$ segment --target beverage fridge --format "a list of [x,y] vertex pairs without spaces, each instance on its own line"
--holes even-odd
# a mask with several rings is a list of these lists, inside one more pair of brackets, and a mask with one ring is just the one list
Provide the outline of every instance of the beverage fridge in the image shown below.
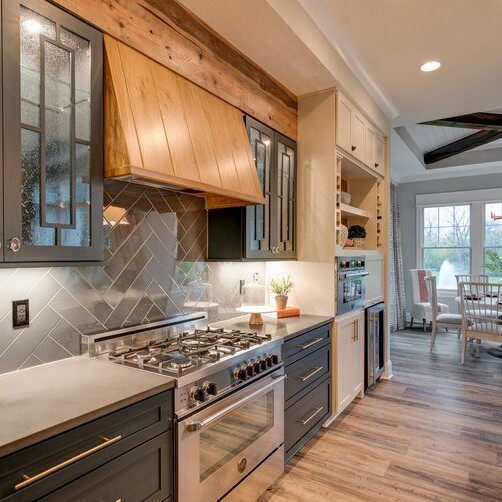
[[384,368],[384,325],[385,303],[381,302],[366,309],[366,324],[365,347],[365,389],[375,384],[377,380],[383,372]]

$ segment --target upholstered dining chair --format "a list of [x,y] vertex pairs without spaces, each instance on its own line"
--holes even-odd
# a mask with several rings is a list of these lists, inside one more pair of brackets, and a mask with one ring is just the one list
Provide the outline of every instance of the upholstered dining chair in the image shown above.
[[484,282],[459,282],[459,289],[462,318],[463,322],[462,329],[463,333],[462,342],[462,355],[461,362],[465,365],[467,343],[477,340],[486,340],[498,343],[502,343],[502,285]]
[[462,314],[446,313],[441,313],[438,308],[436,278],[432,276],[426,276],[424,279],[428,294],[432,310],[432,330],[430,348],[431,352],[434,347],[437,330],[438,327],[440,327],[456,329],[460,338],[462,327]]
[[[426,331],[426,323],[432,323],[433,318],[432,308],[430,303],[426,285],[424,280],[426,276],[432,276],[431,271],[426,269],[410,269],[412,296],[411,318],[410,327],[413,327],[414,319],[421,319],[423,323],[423,330]],[[437,305],[439,313],[448,313],[449,309],[447,305],[439,302]]]

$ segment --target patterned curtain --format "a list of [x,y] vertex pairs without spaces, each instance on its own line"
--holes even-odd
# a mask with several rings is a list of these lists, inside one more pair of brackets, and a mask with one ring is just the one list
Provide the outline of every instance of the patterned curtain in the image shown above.
[[391,331],[403,330],[405,326],[405,297],[402,254],[402,245],[401,224],[398,199],[396,186],[391,183],[390,196],[390,223],[389,227],[390,231],[389,254],[389,293],[390,299],[388,311],[390,327]]

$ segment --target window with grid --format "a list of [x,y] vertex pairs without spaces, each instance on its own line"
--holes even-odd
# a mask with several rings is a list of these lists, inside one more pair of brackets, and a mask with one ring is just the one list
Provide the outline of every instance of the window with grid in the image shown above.
[[484,269],[485,273],[497,278],[502,278],[502,218],[496,218],[502,214],[502,203],[486,203],[484,209]]
[[471,274],[471,240],[470,236],[471,216],[471,207],[468,203],[459,205],[423,207],[422,245],[421,255],[423,268],[431,270],[433,275],[437,278],[438,289],[456,289],[455,274]]

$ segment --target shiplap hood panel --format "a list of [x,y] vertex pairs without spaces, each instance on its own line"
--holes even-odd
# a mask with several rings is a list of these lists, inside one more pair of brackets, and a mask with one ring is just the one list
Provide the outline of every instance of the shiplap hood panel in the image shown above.
[[206,196],[208,207],[216,207],[265,203],[241,112],[234,107],[173,72],[106,34],[104,38],[106,54],[105,95],[105,176],[152,185],[184,189]]

